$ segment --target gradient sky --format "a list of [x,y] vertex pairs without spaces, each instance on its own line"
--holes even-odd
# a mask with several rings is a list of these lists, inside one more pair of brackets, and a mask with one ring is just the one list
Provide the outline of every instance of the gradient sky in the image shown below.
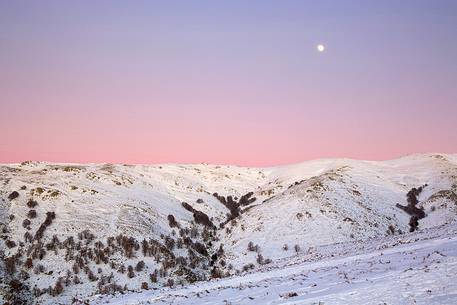
[[[120,162],[124,163],[203,162],[261,166],[296,162],[320,157],[347,157],[363,159],[387,159],[415,152],[457,153],[457,1],[162,1],[18,1],[0,0],[0,162],[7,163],[35,160],[66,162]],[[317,43],[323,43],[327,49],[322,54],[316,51]]]

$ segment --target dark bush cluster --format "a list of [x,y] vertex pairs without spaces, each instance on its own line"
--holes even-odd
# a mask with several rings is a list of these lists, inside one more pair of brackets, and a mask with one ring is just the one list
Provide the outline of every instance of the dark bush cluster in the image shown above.
[[207,215],[201,211],[195,210],[193,214],[194,219],[196,223],[201,224],[208,227],[215,228],[215,226]]
[[172,228],[177,227],[175,228],[179,228],[180,227],[174,216],[170,214],[167,218],[169,222],[169,226]]
[[396,206],[404,211],[411,216],[409,223],[410,228],[410,232],[417,230],[419,224],[418,221],[426,216],[426,215],[423,209],[416,206],[419,202],[417,198],[427,184],[417,188],[412,188],[407,194],[407,201],[408,205],[404,206],[397,203]]
[[32,218],[30,219],[36,218],[37,214],[36,210],[32,209],[28,211],[27,216],[27,217]]
[[145,266],[145,265],[144,261],[139,261],[136,266],[135,269],[135,271],[139,272],[143,271],[143,270]]
[[26,218],[26,219],[23,220],[22,226],[28,230],[30,230],[31,221],[30,220]]
[[42,223],[35,234],[34,239],[37,240],[41,240],[41,239],[43,236],[44,232],[48,226],[50,226],[55,218],[56,217],[55,212],[47,212],[46,215],[45,221]]
[[206,214],[200,211],[195,209],[189,204],[185,202],[182,202],[182,206],[187,210],[193,213],[193,216],[196,223],[201,224],[205,226],[210,227],[215,229],[216,228],[215,226],[210,219]]
[[132,278],[136,276],[135,275],[133,267],[130,264],[127,269],[127,274],[128,278]]
[[294,247],[295,252],[298,253],[300,252],[300,247],[297,243]]
[[250,192],[246,194],[240,197],[241,198],[237,201],[236,196],[235,199],[231,196],[227,196],[227,197],[222,196],[217,193],[213,193],[213,196],[218,199],[218,201],[222,203],[230,212],[231,213],[227,215],[227,219],[225,223],[221,224],[221,228],[222,227],[228,222],[234,219],[239,216],[242,212],[240,207],[249,205],[249,204],[253,203],[256,199],[255,197],[251,197],[253,196],[253,192]]
[[240,210],[239,206],[240,206],[238,202],[234,200],[232,196],[227,196],[227,198],[218,194],[219,193],[213,193],[213,196],[218,199],[218,201],[222,203],[230,212],[229,219],[227,219],[228,221],[235,218],[240,215]]
[[388,226],[387,233],[389,235],[394,235],[395,233],[395,228],[392,224]]
[[33,208],[37,206],[38,204],[37,202],[31,199],[27,202],[27,205],[29,208]]
[[52,222],[55,218],[56,217],[55,212],[48,212],[46,213],[46,217],[44,223],[47,226],[51,225]]
[[240,206],[246,206],[256,201],[256,198],[254,197],[252,197],[254,193],[252,192],[250,192],[246,194],[242,196],[241,196],[238,202]]
[[8,199],[11,200],[15,199],[19,197],[19,193],[17,191],[13,191],[13,192],[9,194]]
[[189,204],[186,202],[182,202],[182,206],[187,210],[188,210],[188,211],[193,213],[194,212],[194,208]]
[[248,244],[247,249],[249,251],[255,252],[259,252],[260,248],[258,245],[254,245],[254,244],[251,240]]
[[30,288],[21,280],[16,278],[12,278],[8,283],[7,289],[4,292],[3,298],[6,300],[5,304],[14,305],[19,305],[30,304]]
[[17,246],[16,242],[15,242],[11,240],[7,240],[6,239],[5,244],[8,248],[13,248]]
[[[45,289],[33,288],[32,294],[37,297],[44,294],[55,296],[60,295],[67,286],[80,284],[86,281],[97,282],[98,293],[109,293],[122,292],[126,290],[126,286],[122,287],[113,282],[113,272],[118,272],[129,278],[150,272],[144,260],[136,259],[141,256],[153,258],[160,266],[148,275],[151,283],[164,283],[169,286],[175,285],[174,279],[170,278],[171,275],[179,277],[177,283],[181,284],[184,280],[190,282],[206,279],[208,274],[212,277],[222,277],[228,275],[222,271],[225,266],[223,245],[219,246],[218,250],[213,249],[213,244],[216,240],[215,228],[208,216],[202,212],[194,209],[189,204],[183,203],[184,208],[192,212],[195,221],[190,228],[182,228],[173,215],[168,216],[169,225],[175,229],[172,236],[161,235],[162,240],[144,239],[139,243],[135,238],[120,234],[108,237],[104,240],[100,240],[88,230],[78,232],[77,237],[69,236],[60,241],[57,235],[51,237],[45,235],[47,229],[56,217],[55,212],[47,212],[45,219],[34,235],[27,230],[23,237],[25,241],[19,243],[17,254],[3,259],[6,272],[12,276],[22,273],[34,272],[43,276],[57,276],[54,269],[46,270],[40,262],[49,255],[61,255],[71,266],[66,275],[58,277],[54,283]],[[34,218],[38,215],[33,208],[38,204],[30,199],[27,205],[30,209],[26,215],[30,218]],[[129,259],[130,265],[124,265],[118,260],[119,256]],[[31,219],[24,219],[23,226],[30,230]],[[7,240],[6,246],[17,247],[16,242]],[[177,248],[184,249],[179,252],[182,256],[175,256],[173,251]],[[140,281],[142,289],[149,289],[148,283]],[[107,268],[111,268],[112,272],[108,275],[104,274]],[[117,259],[110,259],[114,254]],[[102,264],[106,267],[96,266]]]

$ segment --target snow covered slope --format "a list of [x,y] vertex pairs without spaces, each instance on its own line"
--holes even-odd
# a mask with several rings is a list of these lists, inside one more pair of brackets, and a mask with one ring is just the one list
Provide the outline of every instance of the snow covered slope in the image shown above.
[[[39,162],[25,162],[21,164],[0,165],[0,228],[2,232],[0,243],[2,290],[6,300],[13,295],[43,303],[68,302],[74,298],[84,299],[93,294],[143,290],[229,276],[291,260],[316,249],[341,243],[359,243],[369,239],[404,234],[410,231],[413,216],[396,205],[407,206],[407,194],[414,188],[419,188],[416,208],[427,215],[418,219],[418,231],[452,223],[457,217],[457,155],[427,154],[409,156],[395,160],[379,162],[342,159],[325,159],[272,168],[249,168],[203,164],[193,165],[175,165],[54,164]],[[15,280],[24,284],[16,288]]]
[[297,256],[286,264],[283,262],[273,263],[263,270],[238,276],[175,288],[164,288],[154,291],[113,296],[93,297],[90,304],[134,305],[160,303],[167,304],[342,304],[437,304],[456,304],[457,298],[457,226],[454,224],[417,234],[374,239],[369,241],[348,243],[316,248],[313,252]]

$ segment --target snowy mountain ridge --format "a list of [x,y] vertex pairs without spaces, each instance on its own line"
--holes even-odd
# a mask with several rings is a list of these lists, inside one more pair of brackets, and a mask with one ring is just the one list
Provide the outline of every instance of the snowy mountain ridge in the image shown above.
[[181,165],[59,164],[29,161],[18,164],[0,165],[0,204],[1,254],[2,296],[13,304],[18,297],[43,304],[84,300],[96,294],[107,294],[155,289],[162,286],[195,285],[203,281],[254,272],[318,252],[342,244],[352,245],[365,244],[374,238],[393,238],[454,225],[457,214],[457,154],[417,154],[390,161],[363,161],[347,159],[325,159],[269,168],[256,168],[203,164]]

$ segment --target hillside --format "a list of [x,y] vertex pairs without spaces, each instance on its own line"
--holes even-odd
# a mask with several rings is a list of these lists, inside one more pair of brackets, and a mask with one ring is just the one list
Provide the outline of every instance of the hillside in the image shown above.
[[227,278],[172,288],[167,287],[156,290],[112,296],[96,296],[90,299],[91,304],[136,305],[160,303],[167,304],[351,304],[368,304],[372,305],[387,304],[455,304],[457,288],[457,225],[453,224],[406,235],[377,238],[367,241],[352,242],[318,247],[309,253],[300,253],[292,259],[275,262],[257,271]]
[[18,302],[27,299],[46,304],[59,302],[68,303],[75,299],[84,300],[93,295],[145,290],[165,286],[174,286],[243,274],[276,265],[333,245],[364,243],[371,238],[389,238],[422,232],[441,226],[452,226],[457,214],[457,155],[427,154],[407,156],[396,160],[378,162],[343,159],[328,159],[270,168],[249,168],[203,164],[189,165],[54,164],[40,162],[0,165],[0,224],[2,232],[0,244],[2,262],[0,270],[3,298]]

